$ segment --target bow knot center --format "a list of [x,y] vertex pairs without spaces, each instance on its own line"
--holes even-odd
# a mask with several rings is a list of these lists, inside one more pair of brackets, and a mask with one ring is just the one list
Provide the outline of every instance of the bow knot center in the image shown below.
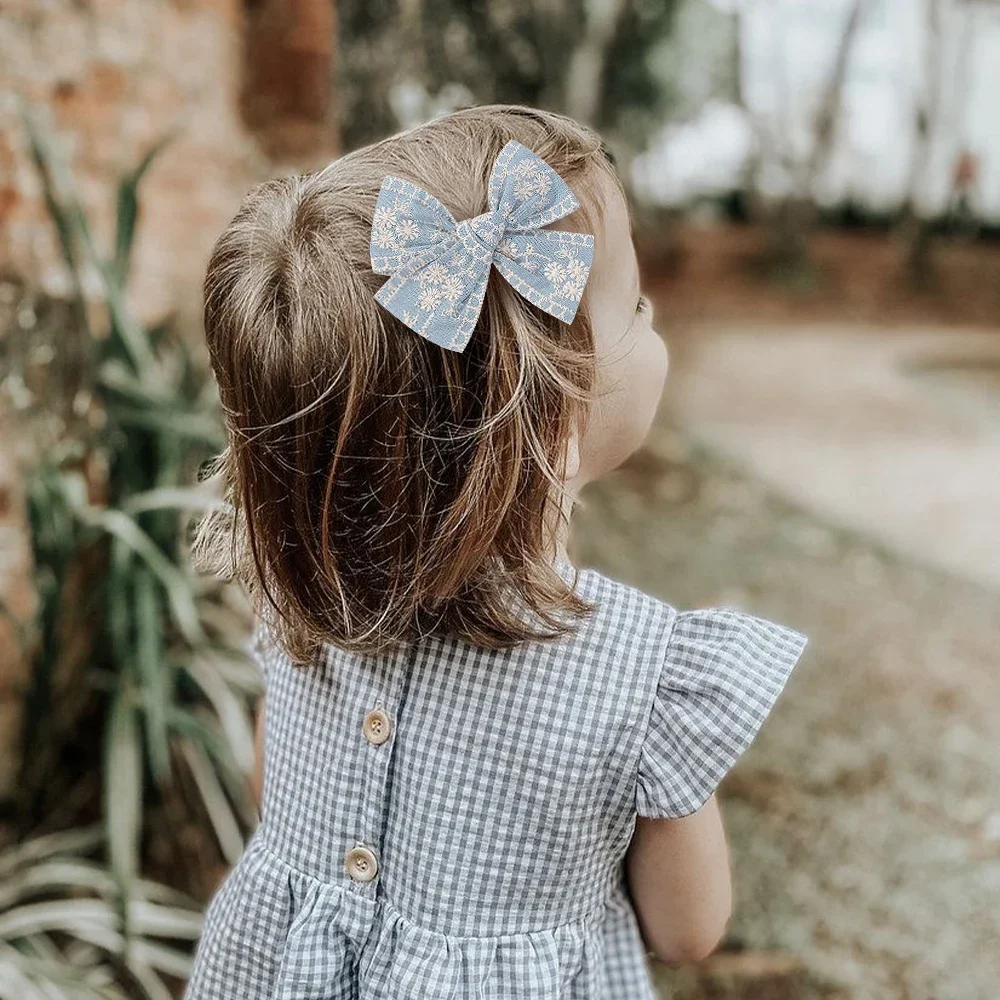
[[492,260],[504,236],[506,216],[503,212],[491,211],[458,223],[456,229],[456,235],[466,250],[478,260],[485,263]]

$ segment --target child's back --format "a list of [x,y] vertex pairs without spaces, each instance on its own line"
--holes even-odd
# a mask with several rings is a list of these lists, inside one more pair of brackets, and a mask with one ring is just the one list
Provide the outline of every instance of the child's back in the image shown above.
[[577,590],[599,610],[570,638],[503,651],[485,650],[454,639],[429,638],[388,656],[364,656],[327,649],[308,670],[292,665],[260,628],[256,644],[268,691],[263,821],[243,859],[213,904],[192,992],[197,997],[230,998],[630,998],[648,996],[643,945],[620,873],[637,814],[680,817],[698,809],[757,730],[801,648],[798,636],[744,615],[720,611],[680,613],[624,585],[587,571],[578,575]]

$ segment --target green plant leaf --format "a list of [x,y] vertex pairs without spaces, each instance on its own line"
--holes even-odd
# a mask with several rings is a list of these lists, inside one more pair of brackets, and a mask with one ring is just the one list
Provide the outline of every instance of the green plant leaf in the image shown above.
[[164,657],[163,621],[155,580],[149,572],[141,568],[135,573],[134,582],[137,679],[142,690],[147,750],[154,780],[161,786],[167,783],[170,773],[170,756],[166,720],[168,708],[173,699],[172,669]]
[[126,962],[126,966],[141,987],[145,994],[144,1000],[176,1000],[175,994],[169,989],[153,968],[130,957]]
[[128,956],[128,961],[139,961],[167,975],[180,979],[187,979],[190,973],[192,963],[190,954],[143,939],[133,943]]
[[162,932],[151,931],[159,936],[188,941],[194,941],[201,931],[201,916],[195,911],[180,911],[170,912],[161,907],[155,912],[143,912],[140,904],[137,911],[135,934],[127,939],[118,931],[119,915],[114,906],[104,900],[63,898],[52,901],[29,904],[0,915],[0,942],[12,942],[33,935],[53,933],[70,935],[110,953],[136,959],[171,975],[184,976],[190,969],[190,956],[146,937],[150,928],[160,928]]
[[102,899],[61,898],[53,900],[23,905],[0,915],[0,940],[11,941],[28,935],[55,931],[78,935],[81,929],[98,931],[105,930],[115,931],[118,923],[118,915],[114,906]]
[[143,381],[154,379],[157,371],[156,358],[145,332],[133,319],[126,306],[122,286],[117,280],[114,266],[104,262],[95,245],[87,218],[69,176],[36,116],[24,108],[22,115],[28,134],[33,157],[41,177],[48,210],[59,232],[60,243],[77,292],[79,318],[83,329],[87,329],[82,286],[83,259],[76,248],[81,244],[86,254],[86,262],[94,268],[101,279],[111,320],[111,345],[119,348],[128,359],[137,376]]
[[103,391],[103,397],[110,416],[119,423],[153,430],[175,437],[185,437],[218,451],[224,443],[224,434],[219,420],[205,412],[206,407],[178,393],[164,380],[141,382],[122,359],[113,357],[105,360],[98,368],[97,383]]
[[104,832],[100,825],[85,827],[36,837],[9,848],[0,855],[0,878],[6,878],[17,869],[43,860],[61,855],[82,855],[91,852],[103,842]]
[[101,528],[118,539],[144,561],[146,565],[164,588],[176,623],[185,638],[194,646],[205,641],[191,584],[180,570],[162,551],[150,537],[134,520],[121,510],[93,507],[78,507],[78,514],[84,522]]
[[[55,949],[45,956],[30,954],[13,947],[0,944],[0,998],[16,1000],[33,1000],[37,997],[43,1000],[128,1000],[121,991],[106,984],[108,973],[95,963],[87,963],[92,967],[86,968],[79,962],[70,961]],[[32,944],[41,939],[41,935],[26,940]],[[12,982],[17,984],[12,992]]]
[[30,620],[26,622],[12,610],[4,599],[0,596],[0,617],[9,622],[15,633],[19,647],[23,651],[27,649],[37,637],[37,627],[36,622]]
[[84,262],[77,248],[81,243],[86,253],[87,262],[96,270],[102,281],[112,322],[112,340],[122,348],[140,379],[147,379],[155,371],[155,357],[145,333],[128,312],[122,292],[113,269],[103,261],[95,246],[88,221],[66,170],[36,116],[25,109],[22,113],[34,159],[41,178],[48,210],[57,228],[64,256],[76,289],[80,319],[86,329],[86,310],[83,305],[82,276]]
[[143,382],[156,382],[159,374],[159,366],[146,333],[134,319],[128,309],[123,292],[111,267],[102,260],[94,242],[86,217],[74,195],[74,213],[81,240],[88,253],[89,260],[101,279],[111,322],[112,344],[117,345],[128,359],[137,377]]
[[119,910],[124,939],[128,940],[130,933],[130,900],[137,871],[143,795],[142,759],[137,711],[132,703],[127,679],[123,679],[112,703],[105,736],[104,817],[111,868],[119,887]]
[[[134,557],[133,552],[120,537],[112,536],[110,542],[108,573],[108,593],[116,596],[105,602],[106,612],[106,619],[105,623],[110,641],[113,655],[119,663],[124,662],[127,667],[128,652],[132,644],[132,634],[128,598],[130,590],[130,572]],[[116,688],[119,677],[117,665],[112,676],[112,691]]]
[[132,250],[139,213],[138,188],[146,172],[160,153],[174,139],[174,132],[169,132],[151,146],[132,170],[125,174],[118,186],[117,195],[116,228],[116,243],[114,261],[114,273],[119,284],[124,287],[128,280]]
[[133,928],[139,936],[193,941],[198,938],[202,930],[203,920],[201,913],[196,909],[161,905],[142,900],[135,900],[133,904]]
[[125,361],[117,357],[110,357],[103,360],[97,371],[97,382],[101,387],[142,407],[158,408],[163,407],[175,407],[180,409],[184,401],[171,392],[166,382],[141,382]]
[[193,741],[184,739],[179,742],[180,750],[193,776],[223,855],[230,864],[234,864],[243,852],[244,842],[240,827],[220,781],[205,751]]
[[189,899],[158,883],[133,878],[129,907],[130,925],[128,938],[121,934],[119,880],[110,871],[81,855],[92,851],[102,842],[100,829],[89,828],[37,838],[0,852],[0,1000],[8,996],[21,1000],[38,995],[45,1000],[123,1000],[141,997],[166,1000],[169,995],[160,975],[185,979],[190,969],[190,953],[160,943],[167,940],[190,944],[201,934],[202,915]]
[[201,444],[211,451],[219,450],[224,443],[224,437],[217,423],[209,418],[197,414],[179,410],[157,409],[147,409],[119,404],[110,404],[108,412],[122,425],[134,427],[188,439]]
[[68,185],[68,178],[64,175],[59,158],[55,154],[50,140],[36,114],[22,103],[18,106],[29,142],[29,148],[40,180],[48,214],[56,229],[62,254],[74,289],[74,317],[86,335],[84,342],[90,344],[90,334],[83,292],[82,268],[77,247],[77,236],[72,212],[66,206],[65,189]]
[[[32,979],[30,962],[14,948],[0,944],[0,1000],[51,1000]],[[61,994],[68,998],[70,994]]]
[[228,505],[203,487],[161,487],[131,495],[122,508],[132,515],[153,510],[176,510],[194,513],[202,513],[218,509],[225,509]]
[[114,880],[106,869],[92,862],[74,859],[50,859],[29,865],[6,877],[0,887],[0,912],[5,912],[26,901],[42,896],[58,892],[91,892],[103,896],[113,895],[116,890]]
[[245,775],[251,775],[254,763],[254,722],[246,698],[236,693],[224,678],[217,665],[223,657],[215,657],[205,653],[199,653],[191,656],[185,666],[186,672],[199,687],[209,702],[224,734],[235,765]]

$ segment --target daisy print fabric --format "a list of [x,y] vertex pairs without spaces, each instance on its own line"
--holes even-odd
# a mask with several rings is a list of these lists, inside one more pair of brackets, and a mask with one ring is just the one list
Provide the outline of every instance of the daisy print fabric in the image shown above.
[[491,172],[488,192],[489,212],[458,223],[438,199],[410,182],[391,175],[384,180],[375,208],[370,245],[372,271],[390,278],[375,295],[379,303],[412,330],[441,347],[460,352],[466,347],[480,314],[491,266],[495,268],[525,299],[568,324],[575,317],[592,265],[594,242],[592,235],[548,230],[542,228],[578,210],[579,203],[567,185],[538,155],[513,140],[503,148]]

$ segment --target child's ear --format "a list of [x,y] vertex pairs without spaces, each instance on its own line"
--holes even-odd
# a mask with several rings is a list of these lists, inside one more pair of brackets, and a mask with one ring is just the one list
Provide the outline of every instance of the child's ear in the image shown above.
[[578,428],[574,426],[566,446],[563,470],[563,482],[572,483],[579,476],[581,464],[580,453],[580,437]]

